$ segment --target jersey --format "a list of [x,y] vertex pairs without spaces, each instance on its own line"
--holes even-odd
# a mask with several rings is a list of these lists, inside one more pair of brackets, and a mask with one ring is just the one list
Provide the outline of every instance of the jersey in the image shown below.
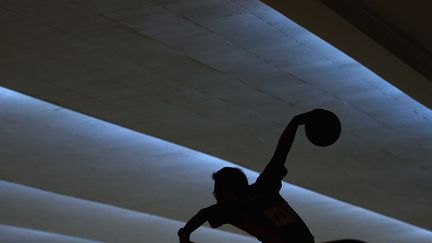
[[232,202],[218,203],[207,208],[209,213],[208,221],[213,229],[225,224],[230,224],[248,233],[264,243],[314,242],[313,237],[305,223],[291,207],[282,197],[279,192],[282,186],[282,179],[287,173],[285,166],[275,166],[270,162],[265,169],[253,184],[248,186],[248,191],[246,195],[243,199]]

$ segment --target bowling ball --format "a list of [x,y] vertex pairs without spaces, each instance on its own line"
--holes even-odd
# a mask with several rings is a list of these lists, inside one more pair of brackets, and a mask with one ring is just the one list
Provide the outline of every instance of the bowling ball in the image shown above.
[[315,109],[308,115],[305,121],[305,130],[307,138],[314,144],[318,146],[328,146],[334,143],[339,138],[341,131],[341,124],[339,119],[334,113],[327,110],[321,109]]

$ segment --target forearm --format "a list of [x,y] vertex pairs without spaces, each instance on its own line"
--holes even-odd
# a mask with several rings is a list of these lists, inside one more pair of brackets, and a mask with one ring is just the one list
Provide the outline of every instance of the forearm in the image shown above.
[[186,223],[184,227],[179,230],[178,233],[179,237],[185,239],[189,239],[190,234],[202,225],[208,220],[207,210],[206,209],[202,209]]
[[296,116],[291,120],[285,129],[280,137],[274,154],[270,162],[272,165],[281,166],[285,163],[288,154],[292,146],[297,130],[298,126],[303,125],[305,122],[306,118],[310,113],[311,112],[307,112]]
[[293,119],[287,126],[280,137],[275,151],[271,160],[270,163],[279,165],[283,165],[292,146],[298,126],[300,126]]

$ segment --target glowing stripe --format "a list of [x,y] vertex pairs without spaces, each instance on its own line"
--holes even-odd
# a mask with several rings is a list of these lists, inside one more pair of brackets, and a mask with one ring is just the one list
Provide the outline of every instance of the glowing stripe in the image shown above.
[[[114,206],[50,192],[27,186],[0,180],[0,192],[3,199],[1,210],[5,210],[0,219],[0,243],[14,236],[18,239],[31,239],[46,238],[48,242],[58,242],[69,240],[68,237],[54,232],[67,232],[75,237],[111,242],[172,242],[177,240],[176,231],[183,226],[184,222],[142,212],[135,211]],[[193,234],[193,238],[200,242],[228,242],[251,243],[257,241],[249,237],[228,232],[202,227]],[[20,227],[1,225],[5,221],[14,221],[6,223],[32,225],[43,229],[38,230]],[[26,217],[31,218],[30,222],[22,221]],[[46,223],[47,218],[55,224]],[[34,217],[39,215],[43,217]],[[12,214],[18,216],[10,216]]]
[[34,243],[39,242],[43,243],[52,242],[89,243],[95,243],[99,241],[94,241],[60,234],[56,233],[43,231],[27,228],[17,227],[8,225],[0,224],[0,241],[5,242],[32,242]]

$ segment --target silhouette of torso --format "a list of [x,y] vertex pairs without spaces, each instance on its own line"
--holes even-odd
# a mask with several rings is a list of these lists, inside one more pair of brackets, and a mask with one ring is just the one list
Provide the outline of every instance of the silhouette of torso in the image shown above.
[[241,229],[265,243],[308,242],[314,242],[313,237],[303,220],[297,214],[279,194],[282,185],[281,181],[287,172],[286,168],[282,166],[273,166],[269,164],[257,179],[255,183],[249,186],[248,191],[243,199],[229,202],[218,203],[208,208],[210,213],[209,222],[212,227],[216,228],[224,224],[231,224]]

